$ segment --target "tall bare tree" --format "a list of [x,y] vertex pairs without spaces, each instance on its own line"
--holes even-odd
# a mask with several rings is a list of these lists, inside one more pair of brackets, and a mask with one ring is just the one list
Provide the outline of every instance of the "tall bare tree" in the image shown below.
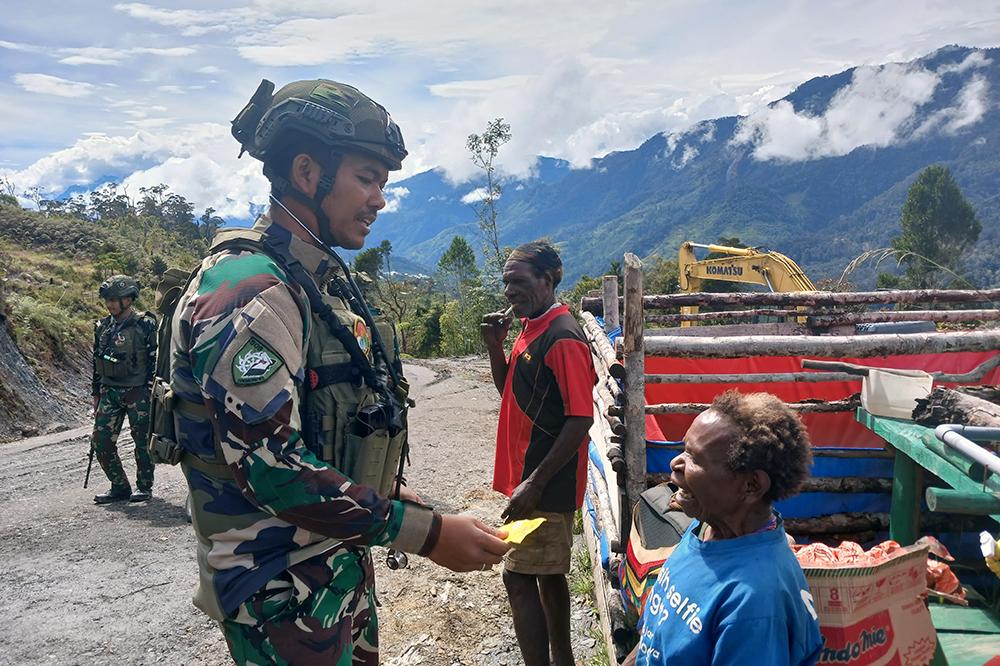
[[488,122],[486,130],[483,134],[469,134],[466,146],[470,153],[473,163],[482,170],[485,183],[482,197],[472,205],[477,215],[479,228],[483,242],[483,248],[485,260],[485,272],[488,279],[499,280],[499,275],[505,258],[502,253],[497,226],[498,211],[496,202],[501,198],[502,189],[494,163],[500,148],[511,139],[510,125],[503,122],[503,118],[497,118]]

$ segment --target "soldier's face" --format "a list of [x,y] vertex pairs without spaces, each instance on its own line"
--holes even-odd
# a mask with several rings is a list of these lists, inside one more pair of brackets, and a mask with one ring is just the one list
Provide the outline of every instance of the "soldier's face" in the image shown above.
[[346,249],[359,249],[363,247],[371,225],[376,220],[377,214],[386,204],[382,191],[388,181],[388,167],[380,160],[357,153],[348,153],[344,158],[337,172],[332,191],[323,199],[322,208],[330,221],[331,232],[338,245]]
[[133,300],[131,297],[126,297],[121,299],[105,299],[105,305],[111,315],[117,318],[127,311],[131,305]]

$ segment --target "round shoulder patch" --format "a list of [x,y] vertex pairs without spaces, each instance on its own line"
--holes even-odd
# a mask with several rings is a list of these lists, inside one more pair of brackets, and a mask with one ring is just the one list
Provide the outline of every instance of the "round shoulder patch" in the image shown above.
[[364,354],[368,355],[371,345],[371,336],[363,320],[359,318],[360,319],[355,320],[354,329],[354,334],[361,350]]
[[262,383],[271,377],[283,364],[282,358],[260,339],[253,335],[233,357],[232,366],[233,380],[236,385],[250,385]]

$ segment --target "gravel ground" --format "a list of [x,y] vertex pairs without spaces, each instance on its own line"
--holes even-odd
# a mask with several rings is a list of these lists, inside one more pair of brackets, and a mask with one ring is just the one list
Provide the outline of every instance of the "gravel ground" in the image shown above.
[[[0,666],[184,665],[214,666],[232,663],[216,624],[189,603],[197,575],[194,537],[185,515],[186,484],[178,467],[158,466],[153,500],[145,504],[94,506],[91,496],[106,489],[107,481],[95,464],[89,489],[82,488],[90,428],[85,428],[0,445],[0,644]],[[382,662],[389,665],[512,666],[521,663],[499,570],[457,575],[413,555],[406,570],[392,571],[384,567],[385,549],[375,549]],[[507,499],[491,489],[494,431],[500,401],[490,378],[487,360],[481,357],[424,360],[407,368],[417,406],[411,413],[412,466],[406,472],[410,486],[438,510],[468,514],[495,526]],[[589,600],[581,597],[573,599],[574,653],[578,663],[588,662],[603,650]],[[127,470],[132,475],[131,444],[126,427],[119,442]],[[576,549],[587,549],[578,535]]]

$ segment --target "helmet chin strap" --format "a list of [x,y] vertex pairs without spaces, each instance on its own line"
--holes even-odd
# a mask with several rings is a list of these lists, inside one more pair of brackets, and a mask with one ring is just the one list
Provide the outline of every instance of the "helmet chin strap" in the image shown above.
[[345,262],[333,248],[333,244],[324,242],[278,199],[273,194],[269,194],[269,199],[299,224],[318,245],[337,262],[345,274],[347,286],[359,304],[362,310],[359,314],[364,320],[369,329],[376,347],[382,355],[394,386],[398,385],[398,378],[396,370],[389,360],[385,345],[368,309],[364,305],[366,301]]
[[[270,201],[278,206],[307,232],[311,238],[330,254],[338,256],[336,252],[332,249],[334,243],[320,238],[273,194],[269,194]],[[323,226],[329,227],[329,222],[325,214],[320,211],[317,215],[317,221],[320,222],[320,234],[322,235]],[[304,204],[308,201],[314,203],[297,190],[292,189],[289,194]],[[296,194],[300,194],[307,201],[302,201]],[[322,224],[323,220],[326,220],[326,225]],[[322,221],[320,217],[322,214]]]
[[[322,169],[314,197],[310,197],[293,186],[290,182],[273,171],[267,164],[264,168],[264,174],[270,181],[273,188],[281,194],[290,196],[307,207],[315,215],[318,224],[319,234],[323,244],[328,247],[336,246],[337,242],[332,233],[330,221],[322,207],[322,202],[333,188],[335,177],[344,155],[335,150],[329,154],[324,164],[317,161]],[[317,237],[275,197],[271,194],[270,199],[275,202],[290,215],[315,238]]]

